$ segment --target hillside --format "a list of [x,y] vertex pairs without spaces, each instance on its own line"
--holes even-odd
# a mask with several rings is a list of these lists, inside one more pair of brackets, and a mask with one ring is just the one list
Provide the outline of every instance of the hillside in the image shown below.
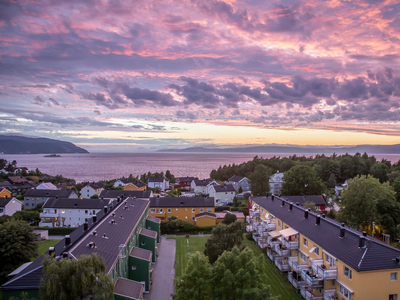
[[49,154],[58,153],[56,154],[65,153],[90,153],[84,149],[77,146],[70,142],[56,140],[45,138],[33,138],[18,136],[0,135],[0,153],[9,154]]

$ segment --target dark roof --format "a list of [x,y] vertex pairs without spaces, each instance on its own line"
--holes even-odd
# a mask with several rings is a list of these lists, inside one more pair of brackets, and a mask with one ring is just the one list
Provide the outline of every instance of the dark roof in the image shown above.
[[130,252],[129,254],[130,256],[146,260],[151,262],[152,258],[152,252],[148,250],[135,247],[133,247]]
[[207,216],[211,217],[216,218],[216,215],[212,213],[207,212],[203,212],[203,213],[196,214],[195,216],[196,218],[200,217]]
[[139,188],[142,187],[146,186],[146,184],[140,180],[136,180],[129,182],[131,183],[137,187]]
[[234,192],[236,191],[234,187],[232,186],[234,185],[228,184],[226,185],[214,185],[213,188],[214,188],[216,192],[229,192],[233,191]]
[[43,208],[52,208],[79,209],[101,209],[108,205],[110,200],[92,199],[84,199],[62,198],[56,198],[52,197],[47,200],[43,206]]
[[294,203],[298,203],[303,205],[305,203],[309,202],[314,203],[317,205],[326,205],[326,203],[324,197],[321,195],[305,195],[303,196],[281,196],[281,198],[285,198]]
[[142,228],[139,233],[140,234],[154,238],[157,238],[157,233],[158,232],[154,231],[148,229]]
[[214,180],[212,179],[207,179],[203,180],[194,180],[195,185],[198,186],[206,186],[212,182]]
[[100,182],[95,183],[93,182],[94,183],[90,183],[87,185],[93,188],[93,189],[97,189],[104,188],[104,183]]
[[10,187],[11,185],[11,183],[7,181],[3,181],[5,182],[0,182],[0,187]]
[[[65,238],[55,245],[55,250],[56,256],[62,255],[65,251],[71,252],[76,257],[85,254],[89,255],[95,253],[104,258],[106,263],[106,273],[109,273],[111,269],[117,261],[119,253],[119,245],[127,243],[130,236],[145,212],[149,204],[149,200],[142,200],[129,198],[119,204],[115,202],[108,205],[110,209],[107,215],[101,209],[97,214],[97,222],[93,224],[93,217],[88,220],[88,229],[85,233],[83,224],[70,234],[71,242],[70,246],[65,249]],[[42,261],[45,255],[42,255],[31,264],[12,279],[0,287],[3,289],[12,289],[28,287],[38,288],[42,274]],[[88,242],[94,242],[97,248],[87,248]],[[116,225],[109,224],[111,219],[115,219]],[[99,233],[95,236],[92,234],[95,229]],[[105,232],[107,239],[102,237]],[[128,209],[123,209],[126,204]],[[112,216],[113,211],[117,216]],[[124,217],[121,220],[120,216]]]
[[111,199],[115,199],[122,196],[125,198],[126,197],[133,197],[145,199],[146,198],[150,198],[151,192],[152,191],[134,191],[114,190],[103,190],[100,194],[99,198],[100,197]]
[[74,192],[71,190],[50,190],[34,189],[30,189],[25,193],[24,197],[54,197],[67,198]]
[[215,202],[213,197],[166,197],[160,198],[156,197],[152,197],[151,199],[150,197],[150,207],[213,207],[215,206]]
[[138,282],[123,278],[119,277],[116,281],[114,288],[114,293],[123,296],[136,299],[142,299],[144,288],[144,284]]
[[196,179],[193,177],[177,177],[177,180],[179,180],[179,182],[184,183],[190,183],[194,180]]
[[17,199],[13,198],[6,198],[0,197],[0,207],[4,207],[13,199],[18,201]]
[[246,177],[235,175],[233,176],[232,177],[228,179],[228,181],[237,182],[241,181],[244,177],[245,178]]
[[155,217],[149,215],[147,218],[147,220],[152,221],[150,222],[154,222],[160,224],[161,222],[161,220],[159,218]]
[[359,248],[359,238],[363,233],[345,226],[345,238],[339,238],[341,224],[328,218],[320,218],[320,225],[315,225],[317,216],[314,212],[310,212],[307,219],[304,218],[304,208],[293,204],[293,209],[289,210],[289,202],[284,199],[285,205],[282,207],[282,199],[276,196],[274,201],[271,201],[271,197],[263,197],[250,197],[254,202],[284,222],[289,226],[311,240],[317,245],[358,272],[400,268],[400,264],[395,262],[395,258],[400,256],[400,250],[371,237],[367,235],[365,243],[366,248]]
[[21,176],[12,176],[8,177],[8,179],[10,182],[15,184],[24,183],[28,182],[29,181],[25,178]]
[[165,180],[169,181],[168,180],[168,179],[164,177],[162,178],[150,178],[149,177],[148,182],[163,182]]

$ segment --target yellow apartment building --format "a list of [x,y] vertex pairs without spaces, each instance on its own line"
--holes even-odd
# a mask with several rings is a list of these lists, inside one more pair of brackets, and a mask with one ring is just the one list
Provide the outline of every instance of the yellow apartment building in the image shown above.
[[126,183],[123,189],[123,190],[128,191],[146,191],[147,189],[147,187],[145,183],[139,180],[135,181]]
[[275,196],[263,197],[249,197],[250,208],[247,220],[249,224],[246,229],[253,232],[253,238],[260,247],[266,250],[268,256],[306,300],[400,300],[400,250],[363,233],[330,219],[326,218],[324,214],[319,215],[280,197]]
[[4,188],[0,191],[0,198],[11,198],[11,193],[8,189]]
[[215,199],[212,197],[150,197],[150,215],[162,219],[168,219],[168,217],[174,216],[184,221],[191,222],[195,223],[195,218],[197,214],[204,213],[208,213],[215,214]]

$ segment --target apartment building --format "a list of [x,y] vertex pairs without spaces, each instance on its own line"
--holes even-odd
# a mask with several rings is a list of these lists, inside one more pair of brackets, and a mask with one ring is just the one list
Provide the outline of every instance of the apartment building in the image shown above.
[[275,264],[280,271],[287,276],[292,285],[297,289],[306,300],[329,300],[340,299],[363,300],[370,299],[395,300],[399,299],[400,293],[399,275],[400,271],[400,250],[354,229],[330,219],[326,218],[324,214],[320,215],[282,198],[274,196],[265,197],[249,197],[249,203],[250,207],[249,211],[247,231],[253,231],[253,237],[260,247],[266,249],[267,255]]

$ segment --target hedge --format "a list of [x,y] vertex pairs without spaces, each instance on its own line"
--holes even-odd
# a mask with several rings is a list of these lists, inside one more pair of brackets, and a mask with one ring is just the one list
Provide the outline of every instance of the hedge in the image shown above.
[[73,232],[76,228],[70,227],[54,227],[56,228],[48,227],[37,227],[37,226],[33,228],[36,230],[48,230],[48,234],[54,236],[63,236],[68,235]]
[[195,234],[200,232],[207,233],[211,233],[212,229],[216,226],[208,226],[200,227],[192,223],[187,222],[177,219],[173,219],[175,220],[162,220],[161,223],[161,234]]

